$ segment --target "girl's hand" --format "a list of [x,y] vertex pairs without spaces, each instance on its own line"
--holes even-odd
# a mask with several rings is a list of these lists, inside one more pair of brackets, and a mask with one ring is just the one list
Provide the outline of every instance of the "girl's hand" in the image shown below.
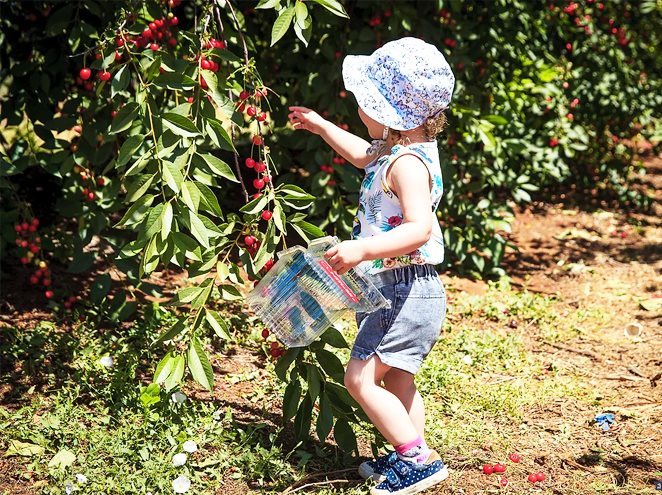
[[324,257],[331,266],[340,276],[364,260],[365,252],[363,245],[360,240],[350,240],[348,241],[344,241],[325,252]]
[[295,129],[304,129],[319,135],[322,131],[322,127],[327,121],[317,113],[309,108],[297,106],[290,106],[289,109],[291,113],[287,115]]

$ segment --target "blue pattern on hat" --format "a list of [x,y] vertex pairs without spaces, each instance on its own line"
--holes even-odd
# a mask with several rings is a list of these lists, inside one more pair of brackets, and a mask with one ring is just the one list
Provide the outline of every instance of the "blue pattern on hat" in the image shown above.
[[368,116],[380,123],[396,130],[410,130],[422,125],[428,118],[435,115],[450,104],[455,82],[455,78],[449,65],[441,52],[433,45],[413,37],[406,37],[386,44],[369,56],[349,55],[344,59],[342,71],[346,90],[351,91],[355,96],[359,105]]

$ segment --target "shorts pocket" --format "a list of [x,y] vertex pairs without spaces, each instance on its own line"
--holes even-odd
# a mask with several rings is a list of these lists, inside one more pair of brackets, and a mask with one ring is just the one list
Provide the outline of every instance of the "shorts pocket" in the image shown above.
[[395,288],[396,298],[434,299],[445,298],[445,290],[441,279],[437,276],[428,276],[424,277],[419,277],[409,284],[404,282],[396,284]]

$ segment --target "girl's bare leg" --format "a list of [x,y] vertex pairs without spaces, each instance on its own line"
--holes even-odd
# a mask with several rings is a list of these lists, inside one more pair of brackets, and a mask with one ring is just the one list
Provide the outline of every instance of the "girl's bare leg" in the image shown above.
[[414,375],[408,372],[395,368],[391,368],[385,375],[383,380],[385,388],[399,399],[407,411],[410,419],[417,431],[420,437],[424,438],[425,417],[424,404],[423,400],[414,383]]
[[350,394],[361,406],[371,421],[389,443],[395,446],[404,445],[418,438],[419,433],[401,399],[388,390],[381,386],[382,381],[386,375],[392,368],[382,363],[377,354],[364,361],[354,358],[350,359],[345,376],[345,384]]

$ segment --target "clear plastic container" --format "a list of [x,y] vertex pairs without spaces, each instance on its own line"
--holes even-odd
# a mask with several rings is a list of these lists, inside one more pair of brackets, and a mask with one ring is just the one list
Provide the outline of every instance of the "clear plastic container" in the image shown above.
[[300,246],[295,246],[277,253],[278,260],[267,274],[255,287],[247,297],[247,303],[270,331],[287,347],[305,347],[314,341],[347,312],[371,312],[384,307],[389,307],[390,303],[376,288],[361,270],[351,269],[342,275],[338,275],[323,257],[324,253],[340,241],[334,236],[328,236],[311,241],[307,250]]

